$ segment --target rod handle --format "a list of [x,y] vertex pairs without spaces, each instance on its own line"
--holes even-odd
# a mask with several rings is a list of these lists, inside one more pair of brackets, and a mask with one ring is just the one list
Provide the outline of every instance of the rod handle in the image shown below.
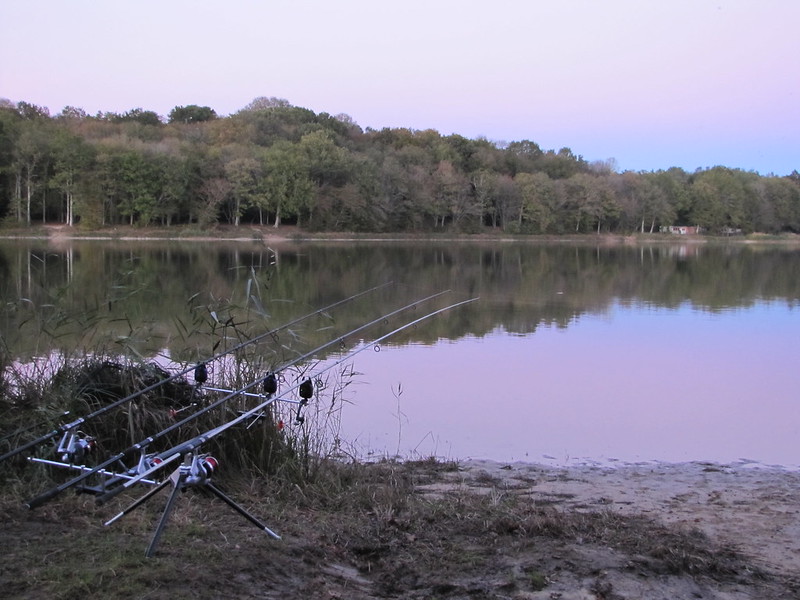
[[57,495],[62,491],[58,486],[32,499],[25,503],[26,507],[32,510],[44,504],[53,498]]

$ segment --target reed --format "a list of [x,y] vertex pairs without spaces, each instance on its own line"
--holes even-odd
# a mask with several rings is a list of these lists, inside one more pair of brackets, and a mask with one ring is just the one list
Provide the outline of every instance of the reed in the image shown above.
[[[255,273],[246,284],[244,307],[217,299],[212,307],[203,308],[194,294],[187,302],[191,319],[177,324],[183,340],[199,349],[191,355],[203,356],[199,348],[209,348],[216,358],[209,367],[214,385],[204,386],[190,379],[194,362],[173,363],[167,371],[163,357],[144,359],[130,343],[138,337],[136,324],[129,324],[130,335],[114,346],[115,352],[108,352],[106,343],[69,354],[54,352],[45,358],[24,363],[12,363],[6,350],[1,354],[0,455],[12,451],[35,441],[43,429],[51,429],[50,439],[34,448],[36,456],[51,457],[67,424],[88,416],[92,418],[80,423],[79,435],[92,437],[97,448],[85,464],[92,468],[105,458],[154,434],[160,438],[147,452],[162,452],[229,422],[265,400],[257,383],[286,356],[302,356],[303,349],[297,336],[289,335],[283,339],[263,331],[264,312]],[[212,454],[229,472],[247,476],[281,476],[298,485],[316,477],[325,459],[335,452],[343,391],[353,373],[344,367],[315,378],[314,396],[298,422],[295,406],[276,402],[202,447],[202,452]],[[312,371],[312,364],[290,361],[290,367],[281,371],[282,385],[289,388]],[[15,457],[11,471],[1,462],[7,476],[24,465],[23,457]],[[230,400],[213,407],[226,394],[209,388],[232,390]],[[176,428],[176,423],[196,413],[198,417]],[[64,476],[46,469],[47,474],[59,480]],[[251,386],[254,393],[235,393]],[[329,309],[325,308],[284,326]],[[43,338],[52,332],[41,331]]]

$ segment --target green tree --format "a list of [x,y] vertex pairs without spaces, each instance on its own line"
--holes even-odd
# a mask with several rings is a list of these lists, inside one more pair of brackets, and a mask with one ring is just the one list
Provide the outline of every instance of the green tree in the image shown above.
[[110,120],[117,123],[132,122],[138,123],[142,125],[157,126],[162,125],[162,119],[156,112],[139,108],[134,108],[122,114],[110,114]]
[[207,122],[212,120],[217,119],[217,114],[213,109],[207,106],[188,105],[186,106],[176,106],[169,112],[168,119],[168,123],[182,123],[186,124]]
[[21,119],[14,106],[9,100],[4,103],[0,103],[0,217],[6,215],[11,205],[11,197],[15,187],[13,182],[16,181],[14,164],[16,143],[19,133]]
[[508,230],[509,225],[513,220],[519,211],[520,201],[519,191],[513,179],[508,175],[500,175],[497,180],[495,189],[493,219],[495,214],[499,220],[500,227],[505,231]]
[[263,168],[265,175],[262,180],[261,192],[268,208],[275,216],[274,226],[279,227],[284,217],[299,217],[303,210],[308,210],[312,202],[314,190],[314,185],[309,176],[309,171],[305,153],[297,145],[286,142],[275,144],[263,153]]
[[186,200],[188,195],[190,175],[187,166],[187,161],[181,156],[170,154],[164,154],[159,156],[156,166],[159,172],[158,180],[159,184],[156,201],[155,211],[153,216],[160,221],[162,225],[170,226],[173,221],[180,218],[180,211]]
[[752,182],[756,197],[756,201],[749,206],[750,218],[754,224],[754,230],[770,233],[777,233],[784,231],[800,232],[800,187],[789,178],[777,177],[762,177]]
[[320,130],[304,135],[299,144],[299,150],[305,155],[305,159],[308,169],[309,175],[319,188],[325,185],[341,186],[348,182],[350,171],[350,160],[347,150],[336,145],[332,135],[328,132]]
[[90,174],[96,151],[80,137],[75,135],[64,129],[59,129],[53,137],[53,148],[55,173],[50,181],[50,185],[61,193],[63,198],[63,218],[66,225],[73,226],[80,211],[76,215],[76,200],[82,183]]
[[715,167],[696,174],[691,186],[692,196],[691,218],[699,225],[718,232],[741,229],[747,231],[753,231],[753,225],[747,217],[748,213],[746,207],[755,201],[754,191],[750,185],[756,175],[723,167]]
[[249,155],[245,155],[231,160],[225,164],[225,173],[230,185],[229,201],[226,205],[225,212],[229,222],[238,227],[243,213],[249,206],[261,207],[256,200],[259,194],[259,182],[262,176],[261,171],[261,163],[255,158]]
[[424,168],[413,164],[404,164],[398,153],[390,153],[381,163],[378,168],[378,193],[381,205],[386,209],[385,226],[392,230],[415,230],[422,227],[425,213],[422,204],[422,195],[423,181],[428,177]]
[[613,189],[609,184],[608,178],[603,176],[595,177],[594,183],[590,186],[589,191],[587,212],[594,220],[596,233],[600,234],[604,225],[608,231],[613,231],[615,224],[621,213],[621,207],[617,197]]
[[488,214],[491,220],[491,224],[493,228],[497,228],[499,213],[497,203],[499,182],[498,184],[498,175],[494,172],[487,169],[481,169],[470,174],[470,184],[475,200],[476,208],[479,212],[479,220],[482,220],[484,214]]
[[12,168],[14,173],[14,199],[15,215],[17,222],[31,223],[34,196],[37,191],[46,187],[46,171],[44,167],[49,157],[51,133],[48,121],[43,118],[35,118],[22,121],[19,134],[15,141],[14,147]]
[[118,150],[103,156],[100,161],[102,184],[108,206],[107,214],[110,222],[116,222],[117,218],[124,217],[130,225],[140,224],[147,225],[155,218],[158,192],[160,184],[159,172],[156,161],[152,157],[135,150]]
[[672,224],[676,217],[676,211],[669,201],[666,193],[652,174],[644,173],[636,173],[628,171],[615,178],[617,195],[620,203],[620,213],[624,218],[624,226],[626,230],[637,230],[641,233],[654,233],[658,224],[667,225]]
[[550,231],[551,226],[556,216],[557,197],[555,185],[548,175],[542,172],[534,173],[523,172],[516,175],[514,179],[520,198],[519,211],[517,215],[518,228],[520,232],[535,233],[542,234]]
[[646,174],[649,179],[661,190],[665,197],[668,207],[665,211],[662,224],[667,225],[673,224],[688,225],[697,225],[690,218],[691,202],[689,176],[683,169],[676,167]]
[[537,163],[537,169],[544,171],[552,179],[567,179],[577,174],[586,170],[586,164],[582,157],[575,155],[571,149],[565,147],[560,149],[557,153],[551,150],[545,153]]
[[201,229],[205,229],[217,223],[220,209],[227,200],[230,194],[232,186],[226,178],[220,177],[216,177],[205,180],[200,187],[200,196],[203,201],[199,208],[197,218],[197,222]]
[[545,154],[537,143],[527,140],[523,140],[509,143],[504,153],[506,167],[513,178],[519,173],[533,173],[537,168]]
[[65,106],[60,113],[55,118],[60,121],[73,122],[77,122],[82,121],[88,118],[87,113],[81,108],[70,106]]
[[17,111],[21,118],[25,120],[45,120],[49,119],[50,115],[48,108],[23,101],[17,103]]

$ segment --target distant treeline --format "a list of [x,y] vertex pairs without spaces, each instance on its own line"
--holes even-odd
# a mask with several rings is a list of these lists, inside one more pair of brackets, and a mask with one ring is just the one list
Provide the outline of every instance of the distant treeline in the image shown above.
[[206,229],[218,223],[275,225],[290,223],[318,231],[441,231],[478,232],[492,227],[508,233],[556,234],[582,232],[653,232],[670,225],[697,226],[708,232],[800,232],[800,173],[779,177],[718,166],[689,173],[677,167],[654,172],[615,172],[613,162],[588,162],[568,149],[544,150],[531,140],[502,143],[402,128],[363,131],[348,115],[318,114],[277,98],[258,98],[237,113],[221,118],[209,106],[176,106],[166,118],[142,109],[91,116],[71,106],[52,117],[46,107],[0,100],[0,215],[11,224],[58,223],[93,228],[120,225],[188,225]]

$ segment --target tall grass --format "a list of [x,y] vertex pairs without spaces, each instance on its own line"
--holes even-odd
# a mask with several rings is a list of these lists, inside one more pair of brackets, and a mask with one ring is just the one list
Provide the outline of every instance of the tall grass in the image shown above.
[[[148,324],[126,323],[126,335],[110,340],[94,331],[84,335],[94,343],[68,353],[55,351],[26,362],[13,361],[7,347],[0,348],[0,453],[4,453],[76,419],[100,411],[99,415],[80,425],[81,434],[95,439],[97,449],[85,462],[90,467],[156,434],[159,439],[146,448],[148,453],[162,452],[229,422],[266,401],[266,396],[253,396],[262,390],[261,381],[276,364],[307,351],[299,335],[271,336],[252,344],[246,343],[265,330],[266,313],[261,293],[268,285],[252,271],[241,302],[216,298],[204,303],[198,293],[187,300],[187,319],[175,318],[174,329],[187,350],[183,357],[141,356],[136,344],[147,332]],[[346,367],[314,377],[314,396],[298,417],[297,406],[280,399],[298,400],[295,388],[300,379],[314,376],[312,363],[282,370],[278,400],[203,445],[199,451],[212,454],[228,473],[252,476],[278,476],[298,485],[315,479],[326,460],[339,452],[338,428],[343,394],[354,372]],[[137,393],[216,354],[239,346],[243,347],[208,363],[209,382],[200,386],[189,373],[143,393]],[[52,459],[58,438],[36,447],[35,454]],[[109,411],[102,410],[113,402],[135,394],[135,398]],[[38,334],[44,339],[59,334],[53,327],[42,327]],[[63,471],[33,467],[57,479],[67,476]],[[197,417],[177,429],[174,423],[197,413]],[[206,410],[224,395],[232,397],[219,407]],[[9,461],[11,470],[24,467],[24,459]],[[8,465],[0,465],[6,477],[13,477]],[[94,325],[102,330],[108,325],[98,318]],[[234,392],[212,392],[209,387],[223,388]],[[74,325],[61,316],[61,327]],[[249,394],[235,392],[247,387]],[[166,435],[160,434],[169,428],[175,429]]]

